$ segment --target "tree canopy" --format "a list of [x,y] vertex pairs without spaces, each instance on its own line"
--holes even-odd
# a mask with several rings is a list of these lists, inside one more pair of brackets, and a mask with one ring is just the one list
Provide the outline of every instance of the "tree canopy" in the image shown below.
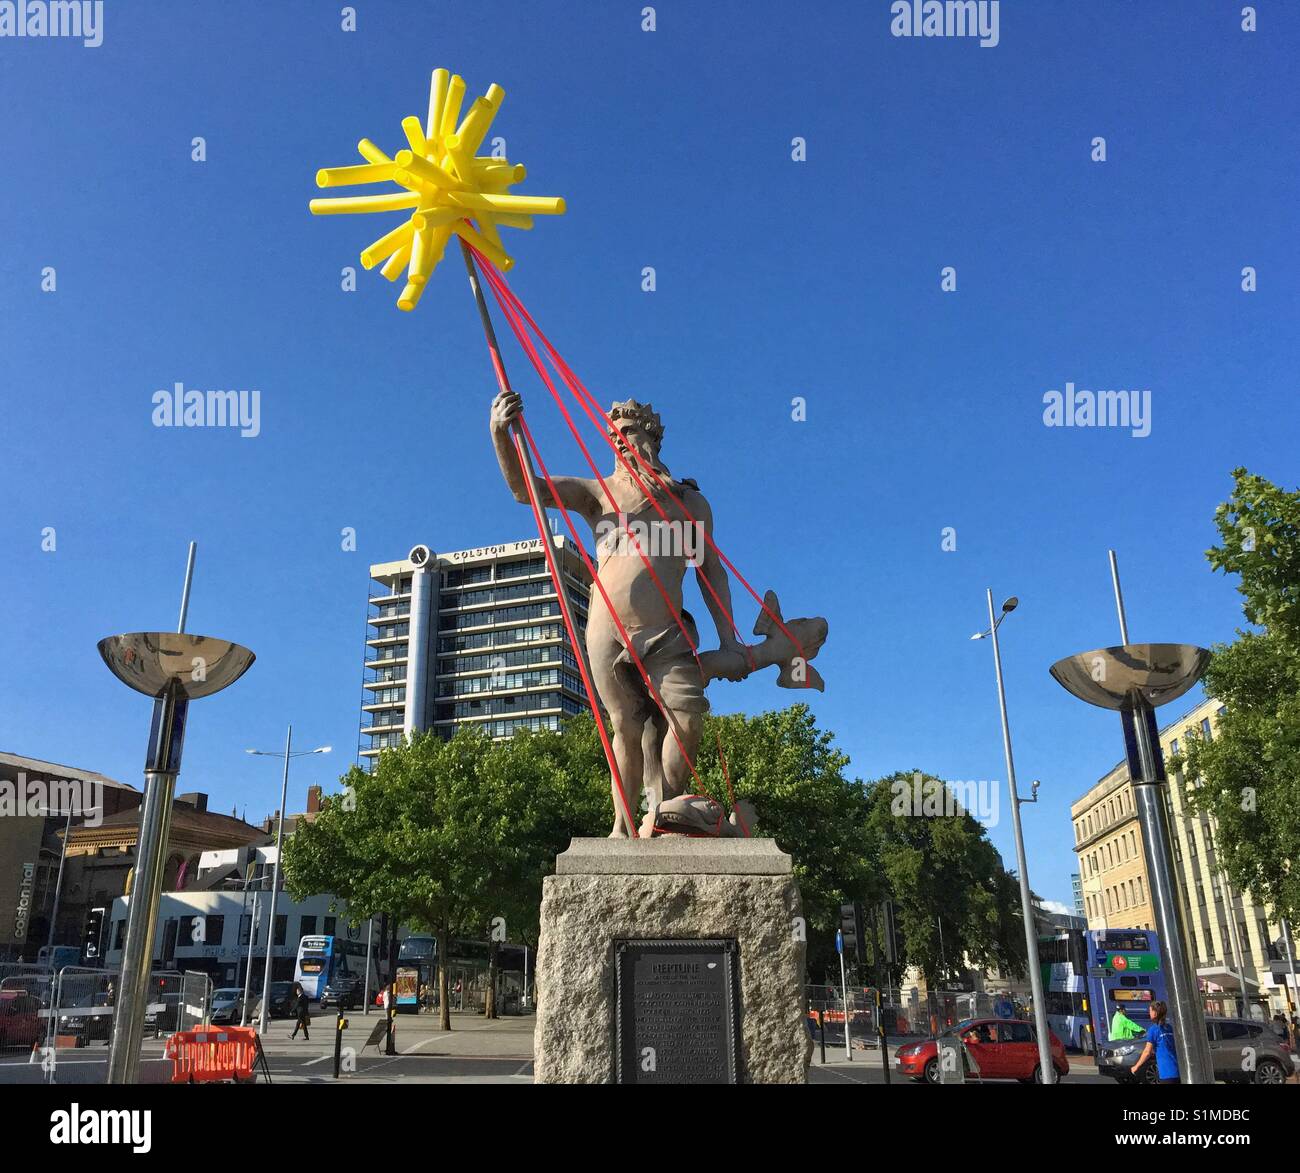
[[1216,510],[1215,519],[1222,543],[1206,552],[1212,568],[1239,576],[1245,618],[1263,630],[1239,631],[1233,643],[1216,645],[1204,679],[1205,689],[1226,706],[1212,740],[1190,735],[1179,756],[1170,760],[1171,770],[1182,770],[1189,804],[1217,819],[1218,856],[1232,882],[1294,923],[1300,912],[1300,746],[1300,491],[1288,492],[1240,468],[1235,470],[1232,496]]

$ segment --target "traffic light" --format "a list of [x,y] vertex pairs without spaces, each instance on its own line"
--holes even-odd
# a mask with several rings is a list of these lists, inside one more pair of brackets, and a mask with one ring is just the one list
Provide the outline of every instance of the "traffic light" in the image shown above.
[[898,953],[893,900],[884,900],[881,905],[882,941],[884,958],[888,964],[898,964]]
[[851,960],[855,967],[855,973],[860,974],[865,961],[866,937],[864,908],[860,902],[841,905],[840,929],[843,935],[846,964]]
[[83,940],[81,954],[83,964],[97,963],[101,956],[102,936],[106,913],[106,908],[99,907],[90,910],[86,920],[83,932]]
[[855,905],[847,903],[840,906],[840,930],[843,936],[844,952],[846,963],[858,957],[860,950],[860,938],[857,928],[854,912]]

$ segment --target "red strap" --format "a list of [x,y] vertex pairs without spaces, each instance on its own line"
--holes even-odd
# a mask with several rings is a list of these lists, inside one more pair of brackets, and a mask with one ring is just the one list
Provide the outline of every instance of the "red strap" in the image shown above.
[[[538,336],[553,363],[589,416],[597,426],[620,462],[658,509],[653,497],[628,463],[608,432],[616,426],[569,368],[524,306],[509,288],[504,278],[478,254],[483,261],[489,281],[500,303],[503,296],[510,301]],[[801,643],[764,601],[706,531],[704,535],[707,544],[755,600],[761,608],[794,644],[800,655],[804,656]],[[640,453],[631,447],[632,455],[648,475],[673,501],[692,522],[697,521],[684,504]],[[603,426],[595,420],[593,412],[599,415]],[[735,631],[734,620],[727,616]],[[659,509],[661,515],[667,521],[666,515]],[[701,574],[701,578],[707,585],[707,579]],[[722,606],[714,593],[715,600]]]

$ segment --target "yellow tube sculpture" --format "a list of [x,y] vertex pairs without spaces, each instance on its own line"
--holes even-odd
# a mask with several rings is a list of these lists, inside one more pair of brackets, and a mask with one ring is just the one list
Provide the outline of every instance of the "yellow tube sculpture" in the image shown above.
[[494,84],[461,115],[467,87],[463,78],[440,68],[432,73],[427,120],[422,124],[414,115],[401,120],[404,144],[390,155],[365,138],[357,146],[365,164],[318,169],[315,182],[322,188],[380,183],[396,185],[375,195],[312,199],[309,206],[313,215],[384,212],[410,209],[410,215],[361,251],[361,264],[369,270],[380,264],[383,277],[394,282],[405,268],[407,280],[397,303],[403,311],[413,310],[453,234],[470,244],[503,272],[515,263],[502,245],[499,228],[531,229],[533,215],[561,215],[566,207],[563,198],[513,195],[507,189],[525,179],[525,167],[494,156],[476,156],[504,99],[504,90]]

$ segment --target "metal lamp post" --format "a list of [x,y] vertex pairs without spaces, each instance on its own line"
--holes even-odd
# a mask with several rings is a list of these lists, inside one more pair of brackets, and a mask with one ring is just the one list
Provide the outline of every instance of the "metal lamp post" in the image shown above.
[[155,699],[145,768],[146,782],[120,975],[120,985],[106,1080],[111,1084],[131,1083],[136,1080],[176,777],[179,772],[189,700],[218,693],[243,675],[256,658],[249,649],[219,638],[184,634],[194,565],[195,544],[191,542],[177,633],[142,632],[106,637],[97,647],[108,668],[126,685]]
[[1214,1073],[1205,1024],[1187,941],[1183,894],[1173,859],[1167,780],[1154,709],[1181,697],[1200,679],[1211,657],[1207,649],[1185,644],[1130,644],[1114,551],[1109,552],[1123,645],[1068,656],[1052,666],[1051,674],[1068,692],[1092,705],[1120,712],[1136,813],[1140,825],[1162,962],[1171,990],[1171,1014],[1183,1083],[1214,1083]]
[[[74,805],[70,805],[66,815],[65,827],[54,895],[47,938],[47,951],[52,963],[58,913],[67,854],[67,849],[70,832],[71,820],[74,814],[85,817],[102,809],[98,806],[78,810]],[[38,813],[42,817],[51,817],[65,812],[42,807]]]
[[[251,987],[251,972],[257,927],[260,915],[259,894],[258,889],[253,889],[252,911],[249,915],[249,939],[245,962],[245,970],[240,1026],[247,1025],[248,1006]],[[250,880],[246,878],[244,897],[246,907],[248,889]]]
[[265,1035],[267,1027],[275,930],[275,921],[281,866],[290,758],[331,752],[331,746],[318,747],[312,750],[293,752],[291,748],[292,738],[292,724],[287,729],[284,751],[262,751],[248,748],[247,753],[258,756],[282,757],[284,761],[282,779],[282,788],[277,829],[276,848],[276,858],[273,871],[261,1010],[259,1018],[259,1034]]
[[1021,801],[1037,801],[1037,783],[1032,798],[1021,800],[1017,788],[997,630],[1004,618],[1019,605],[1014,595],[1003,603],[1000,615],[995,618],[991,589],[986,591],[990,628],[985,632],[976,633],[971,639],[990,638],[992,642],[1005,758],[1011,804],[1014,837],[1016,846],[1018,875],[1027,949],[1027,960],[1034,1009],[1041,1083],[1056,1083],[1056,1075],[1052,1061],[1049,1029],[1039,961],[1037,930],[1034,919],[1025,848],[1020,817]]

